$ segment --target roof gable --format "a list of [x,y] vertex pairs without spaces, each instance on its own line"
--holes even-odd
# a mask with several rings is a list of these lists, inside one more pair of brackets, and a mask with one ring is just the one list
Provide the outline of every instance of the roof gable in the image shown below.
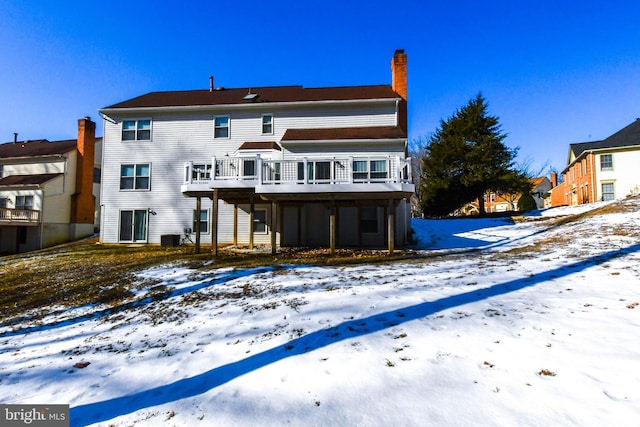
[[640,146],[640,119],[636,119],[634,122],[603,140],[599,141],[570,144],[570,155],[573,154],[574,158],[576,158],[586,151],[611,148],[617,148],[635,146]]
[[22,141],[5,143],[0,145],[0,158],[14,158],[31,157],[53,155],[60,155],[76,149],[77,140],[68,140],[51,142],[45,139],[40,140]]
[[286,86],[228,89],[179,91],[153,92],[115,104],[104,109],[111,109],[204,106],[240,104],[325,101],[367,100],[374,99],[395,99],[399,97],[389,85],[375,85],[373,86],[358,86],[315,88],[305,88],[301,86]]

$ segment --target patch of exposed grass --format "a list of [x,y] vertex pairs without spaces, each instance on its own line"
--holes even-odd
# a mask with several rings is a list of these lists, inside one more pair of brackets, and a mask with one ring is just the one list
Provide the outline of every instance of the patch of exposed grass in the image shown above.
[[[27,318],[35,320],[57,310],[93,304],[103,304],[115,306],[132,301],[136,289],[151,288],[150,294],[163,296],[165,289],[154,288],[152,283],[139,280],[135,273],[150,267],[165,265],[186,266],[203,270],[223,267],[250,268],[276,264],[313,264],[328,265],[390,262],[419,257],[413,252],[397,251],[390,256],[386,251],[353,250],[339,249],[333,257],[327,249],[282,249],[275,255],[258,252],[246,252],[242,253],[221,249],[217,258],[205,246],[200,254],[195,254],[193,247],[168,248],[152,245],[130,246],[97,244],[96,239],[91,239],[33,252],[0,258],[0,322],[10,325]],[[240,293],[245,295],[252,291],[248,285]]]

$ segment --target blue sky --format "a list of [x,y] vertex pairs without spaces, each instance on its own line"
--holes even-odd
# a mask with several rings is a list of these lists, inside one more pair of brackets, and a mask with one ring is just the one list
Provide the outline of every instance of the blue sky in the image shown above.
[[16,131],[21,139],[59,139],[76,138],[76,119],[88,115],[98,122],[98,135],[103,131],[96,109],[152,91],[208,89],[210,75],[214,75],[216,86],[239,87],[299,84],[308,87],[378,84],[390,83],[390,60],[396,48],[406,49],[408,59],[410,140],[425,136],[481,91],[489,103],[489,112],[499,117],[509,147],[520,147],[518,161],[530,163],[536,173],[546,165],[561,170],[566,165],[568,144],[603,139],[640,117],[640,1],[489,0],[485,1],[314,1],[126,1],[0,1],[0,142],[11,141]]

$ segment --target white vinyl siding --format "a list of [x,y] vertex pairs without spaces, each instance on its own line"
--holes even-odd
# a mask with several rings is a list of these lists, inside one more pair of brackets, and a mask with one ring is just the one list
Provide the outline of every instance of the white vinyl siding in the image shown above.
[[[395,126],[395,102],[382,103],[343,106],[337,105],[281,107],[271,107],[266,111],[255,108],[205,111],[155,114],[151,118],[153,144],[134,144],[122,141],[120,121],[131,119],[111,114],[119,122],[115,124],[105,120],[104,126],[101,206],[101,240],[105,243],[119,243],[120,214],[121,210],[146,210],[150,213],[147,218],[147,242],[158,244],[163,234],[183,234],[184,228],[193,228],[193,211],[196,205],[195,198],[184,197],[180,190],[185,178],[184,163],[190,161],[200,165],[211,164],[211,157],[236,156],[240,146],[247,141],[280,141],[286,130],[297,128],[384,126]],[[383,145],[372,146],[360,144],[344,147],[333,145],[304,154],[309,156],[354,155],[365,153],[372,156],[400,155],[404,158],[404,144],[398,143],[393,146]],[[152,183],[150,191],[120,191],[121,164],[151,164]],[[233,243],[233,204],[219,203],[218,240],[221,244]],[[248,242],[249,208],[246,204],[238,206],[238,242],[244,245]],[[229,138],[214,138],[214,117],[229,116]],[[264,114],[273,116],[273,135],[262,134],[262,122]],[[255,245],[269,245],[271,236],[267,233],[254,235]],[[283,151],[274,152],[278,156],[298,155],[303,150],[298,147],[291,151],[285,146]],[[266,209],[266,218],[269,232],[271,217],[269,205],[256,205],[256,209]],[[210,216],[209,234],[202,234],[202,244],[210,244],[212,220]],[[211,199],[202,197],[202,209],[211,212]],[[323,224],[317,232],[326,235]]]

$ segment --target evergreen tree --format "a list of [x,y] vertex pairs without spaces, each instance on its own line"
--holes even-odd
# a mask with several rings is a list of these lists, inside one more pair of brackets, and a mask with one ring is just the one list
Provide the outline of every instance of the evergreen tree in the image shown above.
[[486,191],[505,192],[515,191],[528,194],[531,185],[527,176],[515,169],[514,165],[517,149],[510,149],[503,143],[506,136],[501,130],[497,117],[488,114],[486,100],[480,94],[446,121],[441,120],[440,126],[428,141],[422,161],[422,176],[420,190],[422,196],[423,208],[426,215],[435,216],[444,216],[466,204],[478,200],[481,215],[484,211],[484,195]]

